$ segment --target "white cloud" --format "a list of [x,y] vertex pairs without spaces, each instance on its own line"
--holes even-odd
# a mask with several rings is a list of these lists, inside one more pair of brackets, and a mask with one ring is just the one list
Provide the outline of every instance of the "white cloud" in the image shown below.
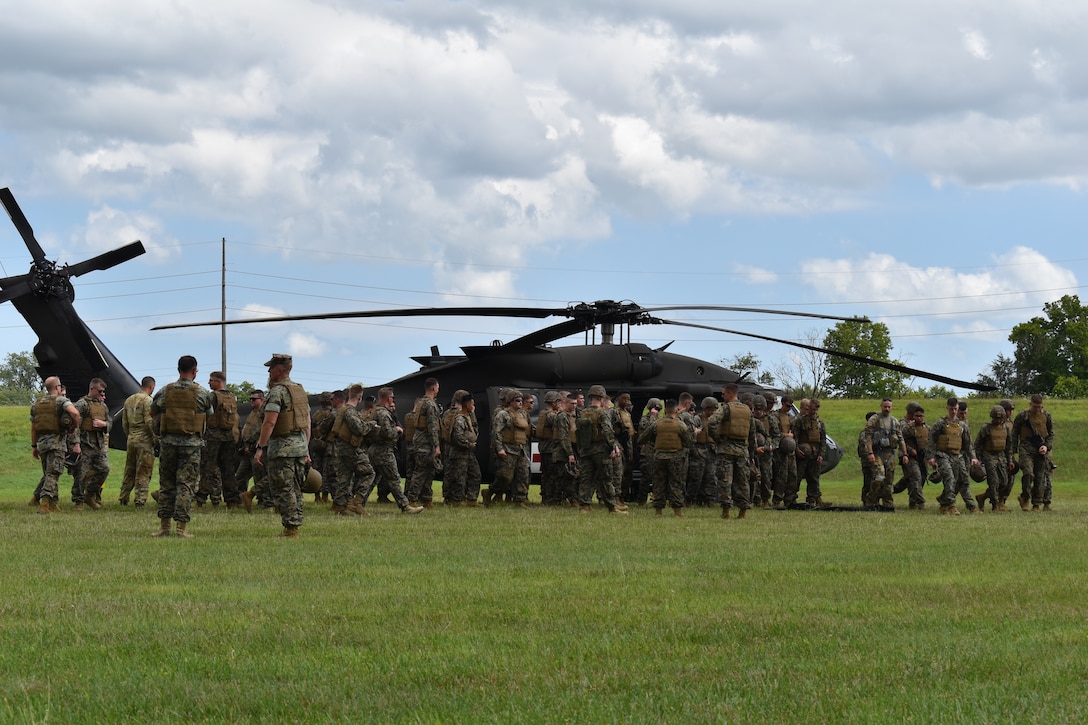
[[129,213],[106,205],[88,214],[84,228],[76,237],[75,242],[96,252],[104,252],[124,246],[138,240],[142,241],[146,251],[147,258],[157,264],[167,263],[180,257],[182,252],[177,240],[167,234],[161,221],[148,213],[142,212]]
[[298,332],[291,332],[287,338],[287,345],[288,351],[293,357],[304,358],[314,358],[319,357],[325,354],[328,348],[327,344],[322,340],[311,334]]
[[962,33],[964,47],[971,56],[980,60],[990,60],[991,56],[988,42],[983,34],[975,30],[964,30]]

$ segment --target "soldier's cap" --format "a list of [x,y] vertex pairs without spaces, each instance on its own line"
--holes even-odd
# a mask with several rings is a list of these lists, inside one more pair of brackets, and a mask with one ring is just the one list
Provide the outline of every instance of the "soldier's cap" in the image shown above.
[[265,367],[271,367],[275,365],[288,365],[292,364],[292,356],[288,354],[274,353],[269,361],[264,364]]
[[588,389],[587,396],[590,397],[605,398],[607,395],[605,388],[601,385],[593,385]]
[[717,399],[711,396],[709,396],[702,399],[700,408],[705,409],[718,409],[718,403]]
[[546,404],[550,404],[559,401],[560,397],[558,391],[548,391],[544,394],[543,401]]

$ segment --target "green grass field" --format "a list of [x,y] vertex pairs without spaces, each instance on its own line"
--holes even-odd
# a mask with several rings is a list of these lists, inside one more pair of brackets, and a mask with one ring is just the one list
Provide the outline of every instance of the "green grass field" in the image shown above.
[[[404,517],[391,505],[371,505],[371,517],[343,519],[309,504],[301,540],[278,540],[279,518],[271,513],[196,512],[190,540],[149,538],[157,519],[115,504],[123,455],[115,455],[102,510],[38,516],[26,502],[39,475],[30,453],[25,408],[0,408],[0,611],[0,722],[333,722],[1083,722],[1088,714],[1088,546],[1088,489],[1084,472],[1086,401],[1049,401],[1057,431],[1054,512],[942,517],[934,509],[882,513],[753,511],[747,521],[722,521],[714,510],[694,509],[682,520],[637,508],[624,518],[559,509],[439,509]],[[825,401],[821,414],[850,455],[824,481],[828,499],[857,503],[861,481],[853,444],[870,401]],[[989,405],[972,404],[973,428],[981,424]],[[928,402],[932,420],[944,401]]]

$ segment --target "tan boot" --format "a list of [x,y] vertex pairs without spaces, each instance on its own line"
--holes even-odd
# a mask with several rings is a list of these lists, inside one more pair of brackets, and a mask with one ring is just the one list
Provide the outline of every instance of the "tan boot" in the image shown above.
[[246,511],[252,513],[252,505],[254,497],[254,494],[252,490],[247,490],[241,494],[241,502]]
[[1022,511],[1031,511],[1030,502],[1030,497],[1022,494],[1018,498],[1019,503]]
[[361,494],[357,494],[346,506],[347,511],[358,516],[369,516],[369,514],[366,510],[363,504]]
[[280,538],[291,539],[296,539],[300,538],[299,530],[297,526],[284,526],[283,531],[278,535]]
[[84,500],[86,507],[92,510],[97,510],[101,509],[101,505],[96,499],[93,495],[86,495]]
[[738,511],[737,519],[745,519],[747,514],[748,509],[744,508],[740,508]]
[[58,500],[54,498],[48,498],[47,501],[48,507],[50,512],[55,512],[59,511],[59,507]]
[[186,530],[187,528],[187,522],[178,522],[176,526],[176,536],[183,538],[189,539],[194,538],[192,534]]
[[335,503],[331,505],[330,510],[334,515],[344,515],[348,513],[348,509],[347,505],[339,505]]
[[167,537],[171,536],[171,518],[162,518],[160,521],[160,529],[151,535],[153,537]]
[[726,519],[730,519],[730,508],[723,505],[721,514],[721,518]]
[[37,512],[39,514],[50,514],[50,509],[48,499],[44,499],[39,502]]
[[673,512],[674,510],[674,516],[677,517],[685,517],[684,513],[683,508],[679,507],[674,507]]
[[1001,499],[994,508],[994,511],[1001,512],[1009,512],[1010,510],[1005,503],[1005,499]]

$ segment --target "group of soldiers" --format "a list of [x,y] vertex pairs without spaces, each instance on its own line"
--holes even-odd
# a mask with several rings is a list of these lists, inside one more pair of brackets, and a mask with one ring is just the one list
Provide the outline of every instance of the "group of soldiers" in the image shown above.
[[[668,506],[679,517],[686,506],[720,506],[722,518],[745,518],[750,508],[826,508],[819,477],[829,446],[818,399],[795,401],[788,395],[739,393],[737,384],[724,385],[721,400],[706,396],[698,406],[688,392],[673,400],[650,399],[636,422],[631,396],[621,392],[614,401],[602,385],[593,385],[585,392],[547,391],[537,414],[535,397],[516,389],[502,389],[483,442],[473,394],[457,389],[445,411],[438,403],[439,381],[430,377],[400,426],[392,387],[365,398],[361,384],[322,395],[322,406],[312,414],[302,386],[290,380],[291,356],[277,353],[269,362],[269,391],[250,390],[251,411],[240,427],[237,401],[221,371],[211,373],[207,390],[196,383],[196,359],[186,355],[179,359],[179,379],[155,394],[156,380],[145,376],[140,391],[126,399],[122,419],[129,443],[118,503],[145,508],[155,456],[160,460],[160,490],[153,494],[161,523],[156,535],[187,536],[191,508],[207,505],[252,510],[255,501],[280,512],[284,537],[295,538],[302,523],[302,492],[309,490],[335,514],[367,516],[366,504],[375,488],[381,501],[391,496],[403,513],[415,514],[433,506],[433,482],[441,471],[443,503],[450,506],[485,506],[503,502],[527,508],[533,441],[539,444],[541,503],[592,511],[594,496],[611,514],[626,515],[630,504],[651,502],[658,515]],[[910,509],[924,508],[924,478],[945,484],[939,500],[942,513],[957,514],[956,499],[961,496],[969,512],[981,511],[988,500],[995,511],[1005,511],[1016,470],[1022,471],[1021,509],[1050,510],[1053,426],[1040,396],[1032,396],[1030,407],[1011,420],[1013,402],[1004,399],[972,440],[963,402],[950,398],[947,415],[928,426],[922,406],[910,402],[903,419],[893,418],[890,398],[868,416],[857,442],[863,474],[862,502],[866,507],[894,507],[893,494],[907,490]],[[46,394],[31,406],[32,446],[44,473],[31,501],[44,515],[58,509],[58,479],[67,464],[73,475],[72,500],[77,508],[100,508],[103,485],[110,471],[107,453],[111,418],[104,400],[105,382],[93,378],[87,395],[72,404],[58,377],[45,380]],[[494,467],[494,483],[484,489],[477,451],[486,444]],[[397,453],[402,439],[407,447],[405,487],[401,487]],[[989,484],[983,495],[971,495],[970,473]],[[311,469],[320,473],[320,489],[310,489]],[[799,502],[801,480],[806,481],[805,502]],[[904,474],[893,486],[897,464]]]
[[[1013,417],[1014,403],[1006,398],[990,408],[989,419],[972,439],[967,419],[967,402],[951,398],[946,401],[947,413],[931,426],[926,423],[924,408],[915,402],[908,403],[904,417],[897,420],[892,414],[892,400],[884,398],[879,412],[869,413],[858,439],[858,453],[863,473],[862,501],[867,506],[894,507],[892,494],[907,491],[910,509],[925,508],[923,486],[926,480],[943,485],[938,500],[941,514],[958,515],[957,500],[962,499],[968,513],[982,513],[988,500],[992,511],[1003,512],[1010,510],[1005,501],[1013,494],[1016,472],[1021,473],[1021,492],[1016,500],[1023,511],[1051,510],[1052,484],[1053,419],[1043,406],[1043,396],[1031,395],[1028,409]],[[982,494],[975,496],[971,491],[971,481],[988,484]],[[902,465],[903,476],[893,485],[897,463]]]

